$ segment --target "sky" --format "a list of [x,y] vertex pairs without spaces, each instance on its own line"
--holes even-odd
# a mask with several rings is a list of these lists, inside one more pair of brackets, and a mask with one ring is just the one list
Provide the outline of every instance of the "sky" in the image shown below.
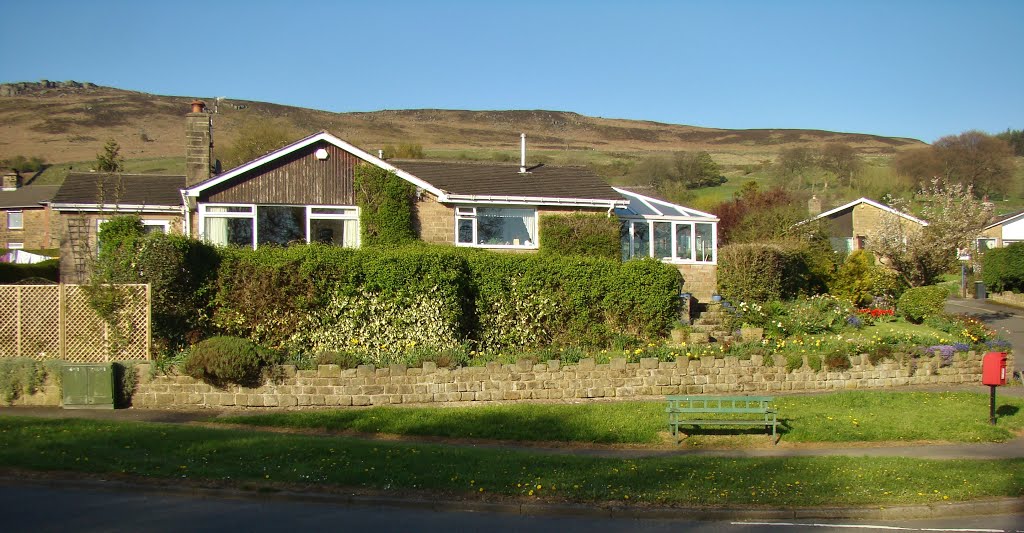
[[483,110],[538,109],[728,129],[801,128],[915,138],[927,142],[972,129],[993,133],[1024,128],[1024,0],[767,1],[457,1],[453,0],[353,2],[335,1],[66,1],[0,0],[8,38],[0,49],[0,81],[73,80],[156,94],[262,101],[338,112],[429,108]]

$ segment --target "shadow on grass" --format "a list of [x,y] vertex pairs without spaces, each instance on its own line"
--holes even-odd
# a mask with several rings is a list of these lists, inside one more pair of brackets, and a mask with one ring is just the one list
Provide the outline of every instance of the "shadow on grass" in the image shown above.
[[996,415],[999,417],[1006,417],[1016,415],[1020,411],[1019,407],[1011,405],[1000,405],[996,410]]

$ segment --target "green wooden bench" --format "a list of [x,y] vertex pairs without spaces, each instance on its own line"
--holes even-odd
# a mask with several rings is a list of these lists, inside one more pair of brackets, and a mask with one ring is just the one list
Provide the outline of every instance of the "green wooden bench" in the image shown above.
[[[775,410],[772,406],[773,396],[679,396],[672,395],[666,396],[669,430],[679,443],[679,426],[764,426],[766,430],[770,428],[772,437],[776,437],[778,423]],[[700,418],[704,414],[722,415],[711,418]]]

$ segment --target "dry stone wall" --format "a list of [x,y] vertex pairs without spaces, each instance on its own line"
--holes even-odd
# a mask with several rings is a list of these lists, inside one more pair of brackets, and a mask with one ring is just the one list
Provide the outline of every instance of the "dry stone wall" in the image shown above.
[[803,391],[895,388],[911,385],[953,384],[979,384],[981,380],[981,353],[958,354],[946,367],[939,356],[910,359],[903,363],[889,362],[872,365],[866,355],[855,357],[851,369],[815,371],[805,366],[790,372],[784,366],[764,365],[759,356],[747,361],[732,357],[664,362],[651,357],[632,364],[622,357],[601,365],[588,358],[574,365],[563,365],[556,360],[538,364],[525,360],[512,364],[491,363],[485,366],[446,369],[427,362],[420,368],[363,366],[344,370],[335,365],[322,365],[316,370],[297,370],[282,366],[279,378],[256,388],[232,387],[221,389],[185,376],[150,376],[145,364],[138,365],[141,380],[132,400],[134,407],[225,408],[269,407],[286,408],[404,404],[454,404],[471,402],[600,398],[635,399],[677,394],[781,393]]

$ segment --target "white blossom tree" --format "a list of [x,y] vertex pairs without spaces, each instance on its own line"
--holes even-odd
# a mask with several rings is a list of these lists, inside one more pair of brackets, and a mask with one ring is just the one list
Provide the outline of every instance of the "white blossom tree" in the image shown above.
[[[972,187],[935,178],[918,192],[915,198],[917,216],[929,223],[923,227],[910,223],[895,214],[888,213],[884,215],[878,231],[872,235],[868,242],[868,248],[887,266],[892,269],[911,287],[935,284],[941,275],[951,270],[956,265],[958,249],[968,248],[991,217],[991,208],[974,196]],[[895,210],[910,213],[910,202],[903,199],[886,199]]]

